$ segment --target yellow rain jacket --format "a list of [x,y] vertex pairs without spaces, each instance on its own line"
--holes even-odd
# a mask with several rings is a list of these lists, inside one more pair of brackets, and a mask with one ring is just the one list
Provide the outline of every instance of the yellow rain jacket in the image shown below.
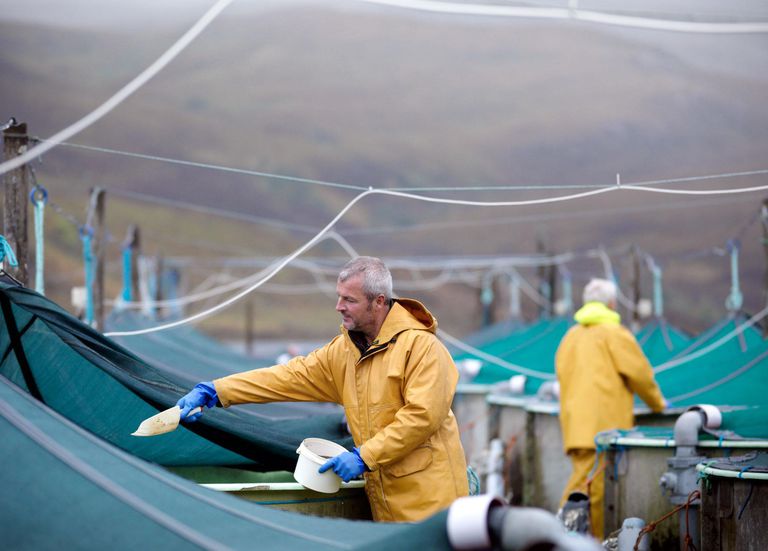
[[436,336],[437,321],[421,303],[408,299],[396,299],[377,337],[363,354],[345,329],[328,344],[304,357],[295,357],[285,364],[228,376],[214,381],[219,400],[226,407],[233,404],[279,401],[310,401],[333,402],[343,405],[354,441],[370,471],[365,473],[366,491],[375,521],[414,521],[423,519],[447,507],[457,498],[468,495],[466,465],[456,420],[450,408],[459,375],[449,353]]
[[598,432],[614,429],[628,429],[634,426],[633,405],[633,395],[637,394],[654,412],[664,410],[664,400],[653,375],[651,366],[631,332],[620,324],[620,315],[599,302],[589,302],[574,315],[578,324],[570,329],[561,342],[556,353],[556,370],[560,388],[560,419],[565,451],[576,449],[596,449],[594,438]]

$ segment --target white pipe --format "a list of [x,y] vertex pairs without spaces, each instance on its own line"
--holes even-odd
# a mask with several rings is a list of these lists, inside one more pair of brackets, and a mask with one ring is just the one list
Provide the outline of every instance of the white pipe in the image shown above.
[[477,496],[462,497],[453,502],[449,510],[447,520],[447,528],[448,538],[453,550],[466,550],[491,549],[492,543],[489,522],[490,508],[503,507],[503,503],[498,497],[487,494],[482,494]]
[[708,466],[705,464],[700,464],[696,466],[697,472],[713,476],[728,478],[750,479],[757,480],[768,480],[768,473],[753,472],[745,471],[734,471],[715,468]]
[[508,510],[503,519],[501,527],[501,539],[499,548],[504,551],[523,551],[533,549],[554,549],[560,551],[602,551],[602,546],[593,538],[574,533],[568,533],[556,516],[542,509],[523,507],[513,507]]
[[[276,482],[256,483],[250,482],[248,483],[207,483],[199,484],[199,486],[217,491],[226,492],[251,491],[307,491],[307,488],[298,483],[282,482]],[[341,484],[341,489],[350,489],[363,488],[366,482],[362,480],[354,480],[349,482]]]
[[[605,444],[623,446],[665,448],[672,448],[677,446],[674,438],[666,438],[668,439],[656,438],[652,439],[624,437],[612,438],[608,442],[602,441],[598,443]],[[768,440],[705,440],[698,442],[697,446],[709,448],[768,448]]]
[[484,493],[497,496],[504,496],[503,463],[504,450],[502,441],[497,438],[491,441],[489,445],[489,450],[486,467],[487,473],[485,491]]
[[[641,531],[645,526],[645,521],[635,517],[625,518],[622,524],[621,530],[618,536],[618,551],[633,551]],[[648,551],[650,543],[649,534],[644,534],[637,549],[640,551]]]

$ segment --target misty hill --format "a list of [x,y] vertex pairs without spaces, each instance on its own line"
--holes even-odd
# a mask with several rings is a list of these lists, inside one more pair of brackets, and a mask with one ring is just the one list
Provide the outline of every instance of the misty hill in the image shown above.
[[[78,144],[362,187],[554,186],[551,195],[565,194],[564,185],[614,184],[618,172],[625,183],[765,169],[768,140],[768,55],[766,36],[675,35],[564,22],[435,16],[341,2],[327,2],[283,9],[225,12],[181,57],[110,115],[71,141]],[[763,254],[754,217],[763,196],[757,194],[700,198],[625,192],[535,207],[452,207],[385,197],[365,198],[337,226],[359,252],[387,257],[534,253],[540,235],[554,252],[637,244],[664,266],[669,319],[694,330],[721,316],[730,281],[728,258],[697,253],[722,246],[732,237],[742,238],[742,283],[748,309],[762,309]],[[12,115],[28,123],[31,133],[44,138],[91,110],[151,62],[195,19],[188,12],[174,25],[95,30],[0,22],[0,103],[3,117]],[[136,192],[320,229],[359,191],[178,165],[62,146],[47,154],[36,171],[60,206],[82,218],[89,187]],[[312,236],[308,233],[229,221],[115,198],[110,198],[108,220],[115,241],[109,257],[117,262],[121,236],[132,221],[143,225],[146,252],[173,255],[284,255]],[[303,334],[333,331],[336,321],[328,298],[257,296],[262,332]],[[60,219],[50,222],[51,292],[65,303],[70,285],[81,284],[78,243],[70,224]],[[420,294],[448,329],[466,333],[478,324],[477,289],[456,285]],[[492,191],[482,192],[429,192],[442,197],[498,201],[541,197],[545,191]],[[746,187],[761,183],[747,177],[695,182],[686,187]],[[574,272],[577,287],[601,266],[596,261],[580,264]],[[295,307],[317,312],[296,321]],[[629,266],[625,257],[615,266],[625,278]],[[120,270],[112,269],[110,286],[118,286]],[[340,250],[327,246],[318,253],[340,255]]]

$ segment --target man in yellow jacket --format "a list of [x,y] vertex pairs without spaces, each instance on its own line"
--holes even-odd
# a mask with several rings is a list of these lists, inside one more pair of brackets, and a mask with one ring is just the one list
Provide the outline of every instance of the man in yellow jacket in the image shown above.
[[594,536],[602,541],[604,533],[603,506],[604,480],[603,465],[595,465],[596,447],[594,439],[598,432],[614,429],[628,429],[634,426],[633,403],[635,393],[655,412],[664,410],[665,401],[655,380],[651,366],[631,332],[620,324],[620,315],[616,312],[617,288],[613,282],[605,279],[593,279],[586,286],[583,293],[584,306],[575,314],[576,325],[570,329],[561,342],[556,353],[556,369],[560,390],[560,421],[565,451],[571,459],[573,470],[562,497],[561,507],[572,492],[589,492],[591,529]]
[[337,311],[342,317],[341,334],[326,345],[303,357],[296,357],[281,365],[240,373],[198,385],[177,403],[182,409],[182,419],[194,421],[200,414],[187,416],[193,408],[203,405],[211,407],[218,402],[225,407],[236,404],[281,401],[316,401],[340,403],[344,408],[356,448],[329,460],[319,471],[331,469],[346,481],[364,475],[374,521],[414,521],[423,519],[447,507],[456,499],[468,494],[466,465],[456,420],[450,408],[458,379],[458,373],[449,353],[436,336],[437,321],[421,303],[408,299],[392,299],[392,276],[381,260],[371,257],[359,257],[344,265],[337,280]]

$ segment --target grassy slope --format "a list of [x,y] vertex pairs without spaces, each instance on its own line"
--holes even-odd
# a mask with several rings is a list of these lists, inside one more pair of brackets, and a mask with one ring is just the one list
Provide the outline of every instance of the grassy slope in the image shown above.
[[[132,151],[365,186],[579,184],[612,182],[617,171],[628,181],[763,168],[768,135],[764,82],[702,71],[661,49],[638,44],[616,34],[586,31],[585,27],[517,22],[498,24],[451,19],[405,18],[388,13],[306,10],[270,13],[254,18],[223,18],[142,92],[73,141]],[[664,261],[669,319],[695,329],[720,316],[729,280],[726,259],[679,260],[682,254],[725,243],[753,213],[760,198],[753,195],[711,207],[692,199],[626,193],[543,207],[480,209],[436,206],[387,198],[368,199],[339,223],[361,253],[386,255],[533,253],[537,233],[545,232],[556,251],[637,244]],[[49,135],[95,106],[157,56],[175,34],[128,36],[5,27],[0,34],[2,72],[13,77],[0,81],[0,100],[37,135]],[[93,185],[138,191],[320,228],[356,193],[59,148],[37,169],[58,202],[82,219],[86,190]],[[110,294],[119,288],[118,244],[130,222],[142,225],[147,252],[171,255],[279,255],[298,247],[307,235],[109,198],[108,223],[115,240],[110,249]],[[257,297],[258,329],[266,334],[326,335],[336,327],[330,298],[299,296]],[[70,224],[52,221],[48,234],[53,296],[63,302],[79,276],[77,242]],[[421,293],[449,331],[466,332],[478,322],[475,290],[453,286],[440,293]],[[763,261],[755,224],[744,237],[742,282],[749,305],[759,305]],[[470,228],[380,232],[372,237],[351,233],[362,228],[456,221],[486,221],[498,217],[509,222]],[[218,332],[238,331],[242,313],[236,310],[205,325]],[[599,266],[585,262],[575,274],[582,278]],[[615,211],[629,206],[651,209],[636,213]],[[499,194],[474,194],[473,199],[499,199]],[[284,278],[304,282],[305,275],[288,273]],[[569,218],[536,222],[538,217],[565,216]],[[535,196],[517,193],[506,198]]]

